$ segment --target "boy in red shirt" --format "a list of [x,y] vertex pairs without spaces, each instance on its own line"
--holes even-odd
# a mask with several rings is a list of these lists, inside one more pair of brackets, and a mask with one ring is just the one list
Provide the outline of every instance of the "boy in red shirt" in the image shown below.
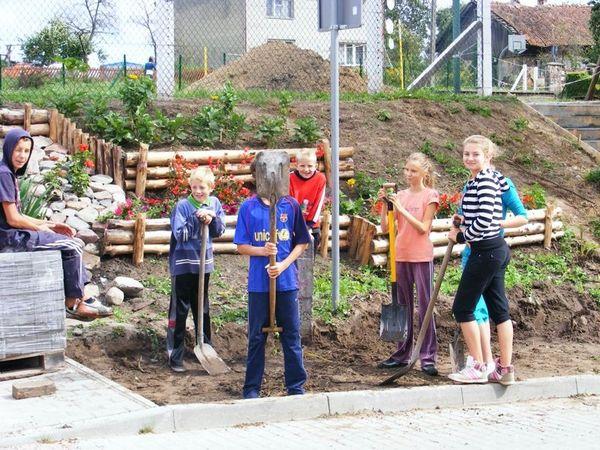
[[290,195],[294,197],[300,205],[305,222],[313,237],[315,253],[316,254],[320,241],[320,229],[321,213],[325,196],[326,179],[325,175],[317,170],[317,158],[315,149],[302,149],[297,152],[296,157],[296,169],[290,175]]

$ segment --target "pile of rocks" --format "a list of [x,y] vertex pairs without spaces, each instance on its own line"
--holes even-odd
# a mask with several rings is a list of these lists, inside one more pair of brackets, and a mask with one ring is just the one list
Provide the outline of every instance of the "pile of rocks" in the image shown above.
[[85,286],[86,295],[97,297],[104,296],[104,301],[109,305],[117,306],[122,304],[125,299],[130,299],[138,297],[142,294],[144,287],[140,282],[132,278],[122,276],[118,276],[111,282],[104,278],[99,279],[101,286],[91,283]]

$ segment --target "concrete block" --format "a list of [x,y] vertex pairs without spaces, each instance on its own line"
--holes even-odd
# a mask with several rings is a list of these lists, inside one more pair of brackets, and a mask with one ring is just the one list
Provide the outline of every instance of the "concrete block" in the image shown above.
[[577,394],[577,388],[576,377],[571,376],[567,377],[550,377],[518,382],[511,386],[504,386],[494,383],[479,385],[462,386],[462,392],[464,404],[466,406],[485,403],[497,403],[534,400],[538,399],[559,398],[564,398]]
[[12,387],[12,397],[17,400],[54,394],[56,391],[56,386],[54,382],[50,380],[37,380],[33,381],[27,381],[15,382]]
[[600,375],[580,375],[576,376],[577,390],[579,394],[587,394],[600,395]]
[[256,423],[270,423],[296,420],[311,419],[329,414],[328,400],[326,394],[306,394],[308,395],[235,401],[230,403],[204,404],[173,405],[175,429],[178,432]]
[[462,406],[462,395],[460,386],[427,386],[423,387],[387,389],[366,391],[338,392],[328,394],[330,409],[330,414],[350,414],[365,411],[396,412],[415,409]]

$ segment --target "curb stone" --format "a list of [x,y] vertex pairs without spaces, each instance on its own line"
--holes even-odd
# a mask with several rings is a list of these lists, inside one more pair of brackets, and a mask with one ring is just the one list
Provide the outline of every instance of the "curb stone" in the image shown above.
[[1,446],[19,445],[38,441],[45,438],[56,440],[80,438],[104,437],[108,431],[112,435],[136,435],[143,428],[149,428],[155,433],[164,433],[246,425],[260,423],[273,423],[366,412],[385,412],[392,413],[420,409],[434,409],[444,407],[460,407],[499,403],[570,397],[577,395],[600,395],[600,375],[579,375],[533,379],[516,383],[509,387],[493,384],[464,386],[458,385],[430,386],[312,394],[302,396],[267,398],[251,400],[238,400],[220,403],[173,405],[160,407],[138,395],[69,359],[69,363],[129,394],[137,397],[147,406],[154,406],[144,410],[85,421],[72,423],[71,428],[49,427],[38,429],[26,435],[11,437],[0,437]]

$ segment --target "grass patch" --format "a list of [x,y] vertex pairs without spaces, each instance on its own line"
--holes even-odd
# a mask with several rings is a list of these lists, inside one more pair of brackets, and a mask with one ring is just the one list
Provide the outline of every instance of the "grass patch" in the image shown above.
[[170,295],[171,289],[171,281],[169,277],[161,277],[150,275],[144,281],[144,286],[152,288],[156,292],[160,294],[166,295]]
[[125,336],[125,328],[121,325],[117,325],[113,327],[111,331],[111,335],[113,338],[117,338]]
[[513,119],[511,122],[510,127],[513,131],[517,132],[521,132],[525,131],[528,127],[529,126],[529,122],[526,118],[522,117],[518,117],[520,118]]
[[598,188],[600,188],[600,169],[593,169],[588,172],[585,177],[586,182],[587,182],[594,185]]
[[600,288],[594,288],[590,290],[590,294],[596,303],[599,308],[600,308]]
[[[470,172],[464,166],[461,160],[447,154],[447,153],[434,150],[431,141],[426,140],[418,150],[423,153],[435,161],[442,166],[444,170],[451,178],[460,182],[460,185],[469,178]],[[448,142],[443,146],[449,150],[454,150],[454,143]]]
[[596,239],[600,239],[600,218],[595,218],[590,221],[589,224],[592,234]]
[[348,270],[342,270],[340,277],[339,291],[340,297],[336,312],[334,312],[331,302],[331,291],[332,289],[330,272],[323,272],[316,274],[314,282],[313,301],[313,312],[316,318],[320,319],[327,324],[331,324],[336,317],[347,317],[351,309],[351,298],[357,295],[366,295],[375,292],[387,292],[387,281],[383,278],[373,269],[366,267],[362,267],[359,272]]
[[481,104],[470,101],[465,103],[465,106],[466,110],[474,114],[477,114],[483,117],[491,117],[492,115],[491,109],[487,106],[481,105]]
[[112,317],[115,322],[120,323],[128,323],[131,316],[132,315],[121,308],[117,306],[116,306],[114,307],[113,308],[113,315]]

